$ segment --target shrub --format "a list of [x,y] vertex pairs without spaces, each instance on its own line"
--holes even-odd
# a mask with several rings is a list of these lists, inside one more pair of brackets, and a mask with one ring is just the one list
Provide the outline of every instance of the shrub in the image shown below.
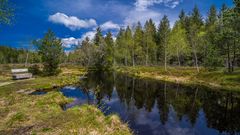
[[40,69],[39,65],[36,64],[34,65],[29,68],[29,72],[33,74],[34,75],[40,75],[42,73]]

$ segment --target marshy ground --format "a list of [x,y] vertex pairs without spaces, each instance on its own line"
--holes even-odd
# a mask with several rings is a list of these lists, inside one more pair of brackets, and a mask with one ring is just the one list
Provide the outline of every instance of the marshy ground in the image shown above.
[[85,134],[131,134],[131,132],[127,125],[121,122],[121,121],[117,115],[112,115],[106,116],[95,106],[88,105],[84,105],[80,107],[76,107],[69,109],[65,111],[61,108],[61,105],[71,102],[73,100],[63,96],[60,92],[54,91],[41,96],[29,95],[32,91],[37,90],[42,90],[51,89],[63,86],[72,84],[79,83],[79,76],[83,75],[87,71],[83,68],[71,68],[62,68],[62,72],[59,76],[45,77],[40,77],[38,76],[32,79],[15,81],[12,81],[11,78],[10,70],[2,70],[0,77],[0,123],[0,133],[5,135],[10,134]]

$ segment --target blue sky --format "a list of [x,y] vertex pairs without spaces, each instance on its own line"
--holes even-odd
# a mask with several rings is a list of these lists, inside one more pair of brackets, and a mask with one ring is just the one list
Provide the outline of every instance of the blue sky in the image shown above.
[[101,26],[103,32],[112,31],[115,35],[119,28],[128,25],[134,26],[134,25],[138,20],[143,24],[147,19],[151,18],[158,24],[163,15],[167,15],[171,23],[174,24],[174,22],[178,17],[180,10],[184,9],[188,14],[196,4],[198,6],[201,12],[203,17],[206,17],[208,11],[211,5],[215,5],[219,10],[222,4],[224,3],[231,7],[233,5],[231,0],[8,0],[15,6],[15,17],[11,26],[4,25],[0,25],[0,45],[6,45],[19,48],[29,48],[32,40],[42,38],[48,29],[52,29],[56,34],[57,37],[62,39],[64,47],[68,50],[78,43],[87,36],[92,38],[95,30],[97,26]]

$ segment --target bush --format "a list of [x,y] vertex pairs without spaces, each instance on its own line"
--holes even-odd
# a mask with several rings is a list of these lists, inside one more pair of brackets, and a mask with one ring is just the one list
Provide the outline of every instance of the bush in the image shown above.
[[36,64],[34,65],[29,68],[29,72],[33,74],[34,75],[40,75],[42,73],[40,69],[39,65]]

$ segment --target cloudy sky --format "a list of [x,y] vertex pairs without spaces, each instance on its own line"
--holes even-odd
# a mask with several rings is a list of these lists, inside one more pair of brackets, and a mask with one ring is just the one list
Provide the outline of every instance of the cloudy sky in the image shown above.
[[188,14],[196,4],[198,6],[201,12],[203,17],[205,17],[210,6],[215,5],[219,10],[224,2],[227,6],[232,6],[232,0],[8,0],[15,6],[15,17],[11,26],[0,25],[0,45],[6,45],[21,48],[29,48],[30,44],[32,40],[42,38],[48,29],[52,29],[56,34],[56,36],[62,39],[63,44],[66,49],[70,49],[75,45],[82,41],[81,40],[87,36],[91,38],[94,36],[96,27],[100,26],[104,32],[111,31],[115,34],[118,32],[119,28],[129,25],[134,26],[138,20],[143,24],[147,19],[151,18],[158,24],[163,15],[167,15],[172,25],[178,17],[180,10],[184,9]]

